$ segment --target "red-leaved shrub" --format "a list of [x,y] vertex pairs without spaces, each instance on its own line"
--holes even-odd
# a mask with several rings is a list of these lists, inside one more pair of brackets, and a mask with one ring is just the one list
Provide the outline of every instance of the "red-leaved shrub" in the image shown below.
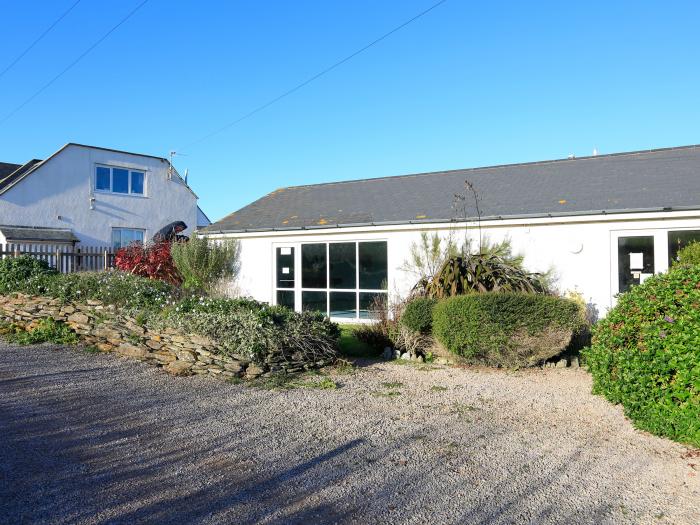
[[140,243],[132,243],[128,247],[119,249],[115,255],[115,265],[117,269],[144,277],[161,280],[172,284],[179,285],[182,280],[173,262],[171,254],[171,243],[166,241],[150,244],[145,246]]

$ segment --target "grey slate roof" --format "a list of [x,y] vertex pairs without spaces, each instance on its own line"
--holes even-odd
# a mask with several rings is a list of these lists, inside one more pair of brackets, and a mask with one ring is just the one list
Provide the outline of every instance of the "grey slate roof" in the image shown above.
[[22,165],[11,163],[0,162],[0,181],[8,175],[20,167]]
[[267,195],[206,228],[208,232],[230,232],[276,230],[376,224],[391,224],[452,221],[477,216],[471,195],[465,205],[455,203],[455,194],[465,194],[465,180],[471,181],[479,196],[482,219],[559,216],[671,209],[700,209],[700,145],[517,164],[282,188]]
[[0,225],[0,231],[5,237],[8,243],[19,242],[54,242],[58,243],[75,242],[80,241],[72,232],[71,230],[65,229],[38,227],[31,227],[7,225]]
[[38,159],[33,159],[23,165],[13,165],[17,168],[3,176],[0,170],[0,193],[2,193],[14,183],[25,175],[25,174],[42,161]]

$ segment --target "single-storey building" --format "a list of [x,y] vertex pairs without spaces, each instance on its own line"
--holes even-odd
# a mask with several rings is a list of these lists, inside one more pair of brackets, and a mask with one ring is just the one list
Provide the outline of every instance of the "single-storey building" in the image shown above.
[[[528,271],[554,271],[560,291],[577,290],[602,316],[613,305],[616,295],[653,274],[667,270],[678,249],[691,240],[700,240],[700,145],[614,154],[280,188],[204,229],[204,233],[214,238],[235,238],[241,241],[241,271],[238,284],[242,292],[262,301],[304,309],[318,309],[339,320],[360,320],[368,317],[368,307],[377,294],[408,295],[417,278],[405,269],[412,244],[419,242],[422,232],[436,232],[442,236],[482,235],[493,241],[509,238],[515,252],[523,253]],[[464,186],[467,181],[474,189],[475,195]]]

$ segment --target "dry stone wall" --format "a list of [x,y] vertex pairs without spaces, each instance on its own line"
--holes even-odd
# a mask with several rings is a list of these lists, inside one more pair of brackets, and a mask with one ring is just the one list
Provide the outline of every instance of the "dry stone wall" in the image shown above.
[[95,347],[102,352],[112,352],[159,366],[172,375],[184,375],[203,374],[227,378],[242,377],[251,379],[278,370],[297,371],[301,369],[298,363],[279,363],[274,366],[266,365],[260,366],[243,358],[237,359],[223,355],[220,348],[214,341],[198,335],[184,334],[169,328],[157,330],[139,324],[135,318],[121,314],[115,307],[91,299],[83,303],[64,303],[56,299],[15,294],[8,296],[0,296],[0,318],[29,330],[35,327],[41,319],[50,318],[64,322],[79,335],[82,344]]

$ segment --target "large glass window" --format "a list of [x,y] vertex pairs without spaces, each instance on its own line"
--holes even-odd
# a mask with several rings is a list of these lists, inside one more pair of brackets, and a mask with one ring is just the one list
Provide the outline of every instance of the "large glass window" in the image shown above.
[[114,248],[117,249],[125,247],[135,242],[143,243],[144,239],[144,230],[125,228],[113,228],[112,233],[112,243]]
[[356,243],[333,243],[329,244],[329,251],[330,267],[329,271],[330,283],[330,288],[339,289],[352,289],[356,288],[356,257]]
[[387,242],[364,242],[359,244],[359,287],[362,289],[387,289]]
[[668,231],[668,248],[669,266],[672,266],[673,263],[677,261],[677,256],[679,251],[690,243],[693,242],[700,242],[700,231],[696,230],[681,230],[677,231]]
[[327,278],[326,243],[320,243],[318,244],[306,244],[302,245],[302,288],[326,288]]
[[144,195],[145,191],[145,172],[141,171],[130,170],[122,168],[103,166],[96,166],[95,177],[95,191],[137,195]]
[[[365,242],[313,243],[301,244],[301,309],[320,311],[334,318],[361,319],[371,318],[375,305],[386,305],[388,271],[387,264],[387,241],[369,241]],[[280,264],[278,260],[277,273],[279,280]]]
[[305,311],[318,311],[327,314],[327,292],[323,291],[302,291],[302,309]]

